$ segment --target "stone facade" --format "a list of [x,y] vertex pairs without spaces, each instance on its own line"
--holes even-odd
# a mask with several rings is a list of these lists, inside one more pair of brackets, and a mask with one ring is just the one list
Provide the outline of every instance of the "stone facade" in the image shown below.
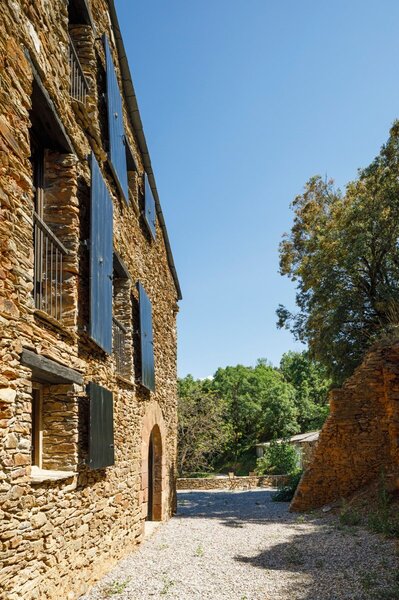
[[[153,520],[167,519],[175,508],[176,413],[176,317],[180,292],[152,170],[112,0],[70,0],[70,12],[66,0],[2,0],[0,10],[0,441],[0,599],[9,600],[77,599],[89,586],[141,540],[151,495]],[[91,184],[90,152],[95,156],[113,204],[113,246],[126,272],[124,277],[113,276],[114,316],[123,327],[123,372],[114,354],[105,352],[89,336],[90,274],[90,194]],[[123,120],[127,142],[135,167],[129,169],[129,203],[123,200],[108,160],[107,107],[105,100],[105,59],[102,35],[107,34],[123,100]],[[92,381],[113,394],[114,465],[96,470],[88,467],[89,444],[92,440],[87,386]],[[38,189],[42,189],[43,220],[65,249],[64,260],[58,263],[62,285],[62,307],[53,307],[45,294],[53,295],[52,280],[41,271],[41,306],[35,301],[37,256],[34,234],[34,213],[37,209]],[[153,347],[155,366],[155,391],[150,391],[139,383],[141,359],[137,282],[141,282],[152,303]],[[71,98],[70,39],[89,87],[84,102]],[[151,239],[143,217],[144,171],[148,176],[156,204],[156,240]],[[33,130],[42,136],[44,173],[40,188],[35,181]],[[40,93],[52,110],[48,130],[39,100]],[[41,430],[33,433],[34,413],[39,402],[41,407]],[[35,434],[41,445],[41,467],[34,466]],[[75,17],[87,13],[87,5],[94,23]],[[59,148],[60,136],[71,146],[69,151]],[[46,374],[45,364],[52,364],[56,374]],[[152,469],[149,477],[149,450],[151,439]],[[30,362],[37,359],[41,366],[33,368]]]
[[291,505],[291,510],[296,511],[309,510],[348,496],[358,489],[385,474],[389,487],[394,488],[398,485],[399,463],[399,343],[379,346],[371,350],[366,356],[363,362],[342,388],[330,391],[330,402],[331,412],[320,434],[318,443],[309,466],[305,471]]

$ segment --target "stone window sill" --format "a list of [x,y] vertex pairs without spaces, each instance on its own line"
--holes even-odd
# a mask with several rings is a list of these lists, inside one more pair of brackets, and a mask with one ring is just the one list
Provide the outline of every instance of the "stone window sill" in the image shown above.
[[34,311],[35,316],[40,320],[45,323],[49,324],[57,330],[62,334],[67,337],[72,341],[75,342],[77,338],[76,334],[67,327],[65,327],[62,323],[45,312],[41,310],[36,308]]
[[32,466],[31,471],[31,483],[40,483],[54,481],[58,481],[68,479],[75,476],[77,472],[71,471],[67,471],[49,470],[41,469],[36,466]]
[[124,384],[133,388],[135,387],[135,383],[133,381],[122,376],[117,374],[116,377],[117,381],[118,381]]

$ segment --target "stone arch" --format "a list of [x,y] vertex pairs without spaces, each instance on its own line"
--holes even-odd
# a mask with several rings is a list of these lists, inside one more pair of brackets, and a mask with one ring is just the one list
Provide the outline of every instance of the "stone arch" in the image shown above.
[[[142,434],[141,471],[141,491],[140,495],[141,507],[141,515],[143,520],[147,519],[157,521],[163,520],[167,517],[168,494],[165,443],[166,439],[166,430],[161,410],[158,402],[152,402],[147,408],[143,420]],[[151,474],[149,469],[151,448],[152,448],[153,467]],[[150,488],[152,482],[152,495]]]

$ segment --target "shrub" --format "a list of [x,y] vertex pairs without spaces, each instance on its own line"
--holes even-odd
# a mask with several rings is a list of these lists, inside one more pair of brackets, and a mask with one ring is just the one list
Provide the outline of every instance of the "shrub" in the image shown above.
[[290,502],[292,499],[299,484],[303,471],[298,469],[289,475],[288,483],[284,485],[279,486],[279,490],[272,495],[272,500],[278,502]]
[[298,454],[295,447],[286,442],[277,443],[276,441],[272,441],[268,447],[264,450],[264,456],[258,459],[256,471],[258,475],[273,474],[282,474],[284,475],[292,473],[298,469]]

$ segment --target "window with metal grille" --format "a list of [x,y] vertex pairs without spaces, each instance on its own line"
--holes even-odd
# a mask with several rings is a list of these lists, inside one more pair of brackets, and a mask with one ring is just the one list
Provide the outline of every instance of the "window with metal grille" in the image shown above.
[[149,390],[155,391],[155,376],[154,351],[152,317],[152,307],[151,302],[140,282],[137,284],[139,296],[140,337],[141,359],[141,384]]
[[128,271],[123,261],[117,252],[114,252],[113,263],[114,272],[113,273],[113,353],[115,369],[117,375],[125,379],[130,379],[132,374],[132,336],[131,299],[130,301],[131,290],[130,279]]
[[89,408],[89,447],[88,462],[90,469],[101,469],[114,464],[114,436],[113,413],[113,396],[112,392],[103,387],[92,382],[88,384]]
[[57,220],[46,187],[47,176],[54,182],[54,171],[57,167],[57,153],[68,153],[73,151],[71,143],[59,118],[54,106],[33,65],[31,65],[33,74],[32,97],[32,107],[30,113],[31,128],[30,130],[31,158],[35,196],[33,219],[34,225],[34,282],[33,291],[35,307],[59,321],[63,322],[64,312],[64,283],[65,259],[69,253],[59,236],[62,231],[62,224]]
[[113,265],[113,206],[111,197],[94,154],[91,154],[91,182],[90,239],[90,335],[100,348],[110,354],[112,350],[112,287]]

